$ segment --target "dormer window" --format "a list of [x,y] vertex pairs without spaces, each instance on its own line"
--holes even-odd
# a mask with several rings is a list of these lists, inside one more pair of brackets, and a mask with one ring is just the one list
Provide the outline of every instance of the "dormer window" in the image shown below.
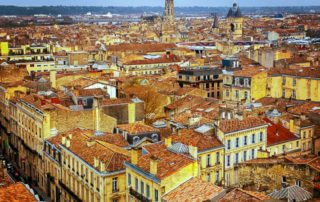
[[152,140],[153,142],[157,142],[158,140],[158,134],[152,134]]
[[140,140],[140,137],[136,136],[133,138],[133,144],[137,144]]

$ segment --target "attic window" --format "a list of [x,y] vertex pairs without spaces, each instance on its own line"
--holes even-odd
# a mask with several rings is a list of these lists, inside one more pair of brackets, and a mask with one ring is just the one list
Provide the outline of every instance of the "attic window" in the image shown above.
[[157,140],[158,142],[158,134],[152,134],[152,141],[156,142]]
[[137,144],[139,142],[140,138],[141,137],[135,136],[133,139],[133,144]]

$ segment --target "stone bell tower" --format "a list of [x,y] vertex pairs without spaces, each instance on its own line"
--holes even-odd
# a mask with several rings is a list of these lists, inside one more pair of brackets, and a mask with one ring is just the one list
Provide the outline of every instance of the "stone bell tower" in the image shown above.
[[172,22],[174,21],[174,0],[166,0],[165,3],[165,21]]
[[232,9],[231,7],[227,15],[227,22],[229,27],[229,31],[231,38],[236,39],[242,38],[243,34],[243,22],[244,20],[239,7],[236,2],[233,5]]
[[165,0],[165,9],[162,23],[161,34],[161,41],[166,43],[173,42],[175,41],[174,37],[175,33],[175,29],[174,14],[174,0]]

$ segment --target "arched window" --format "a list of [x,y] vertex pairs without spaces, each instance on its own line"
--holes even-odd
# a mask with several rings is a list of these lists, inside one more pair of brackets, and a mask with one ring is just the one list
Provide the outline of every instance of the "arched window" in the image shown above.
[[158,142],[158,134],[152,134],[152,141],[156,142],[157,140]]

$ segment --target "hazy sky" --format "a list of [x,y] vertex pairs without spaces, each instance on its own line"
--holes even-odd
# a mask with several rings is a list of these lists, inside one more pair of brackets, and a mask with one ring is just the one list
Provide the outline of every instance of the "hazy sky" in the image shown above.
[[[0,5],[7,5],[30,6],[53,5],[73,5],[73,6],[77,5],[84,6],[144,6],[142,5],[149,6],[163,6],[165,0],[0,0]],[[299,6],[316,5],[320,5],[320,0],[238,0],[239,6]],[[233,0],[175,0],[176,6],[213,6],[211,7],[220,6],[229,6],[233,4]]]

